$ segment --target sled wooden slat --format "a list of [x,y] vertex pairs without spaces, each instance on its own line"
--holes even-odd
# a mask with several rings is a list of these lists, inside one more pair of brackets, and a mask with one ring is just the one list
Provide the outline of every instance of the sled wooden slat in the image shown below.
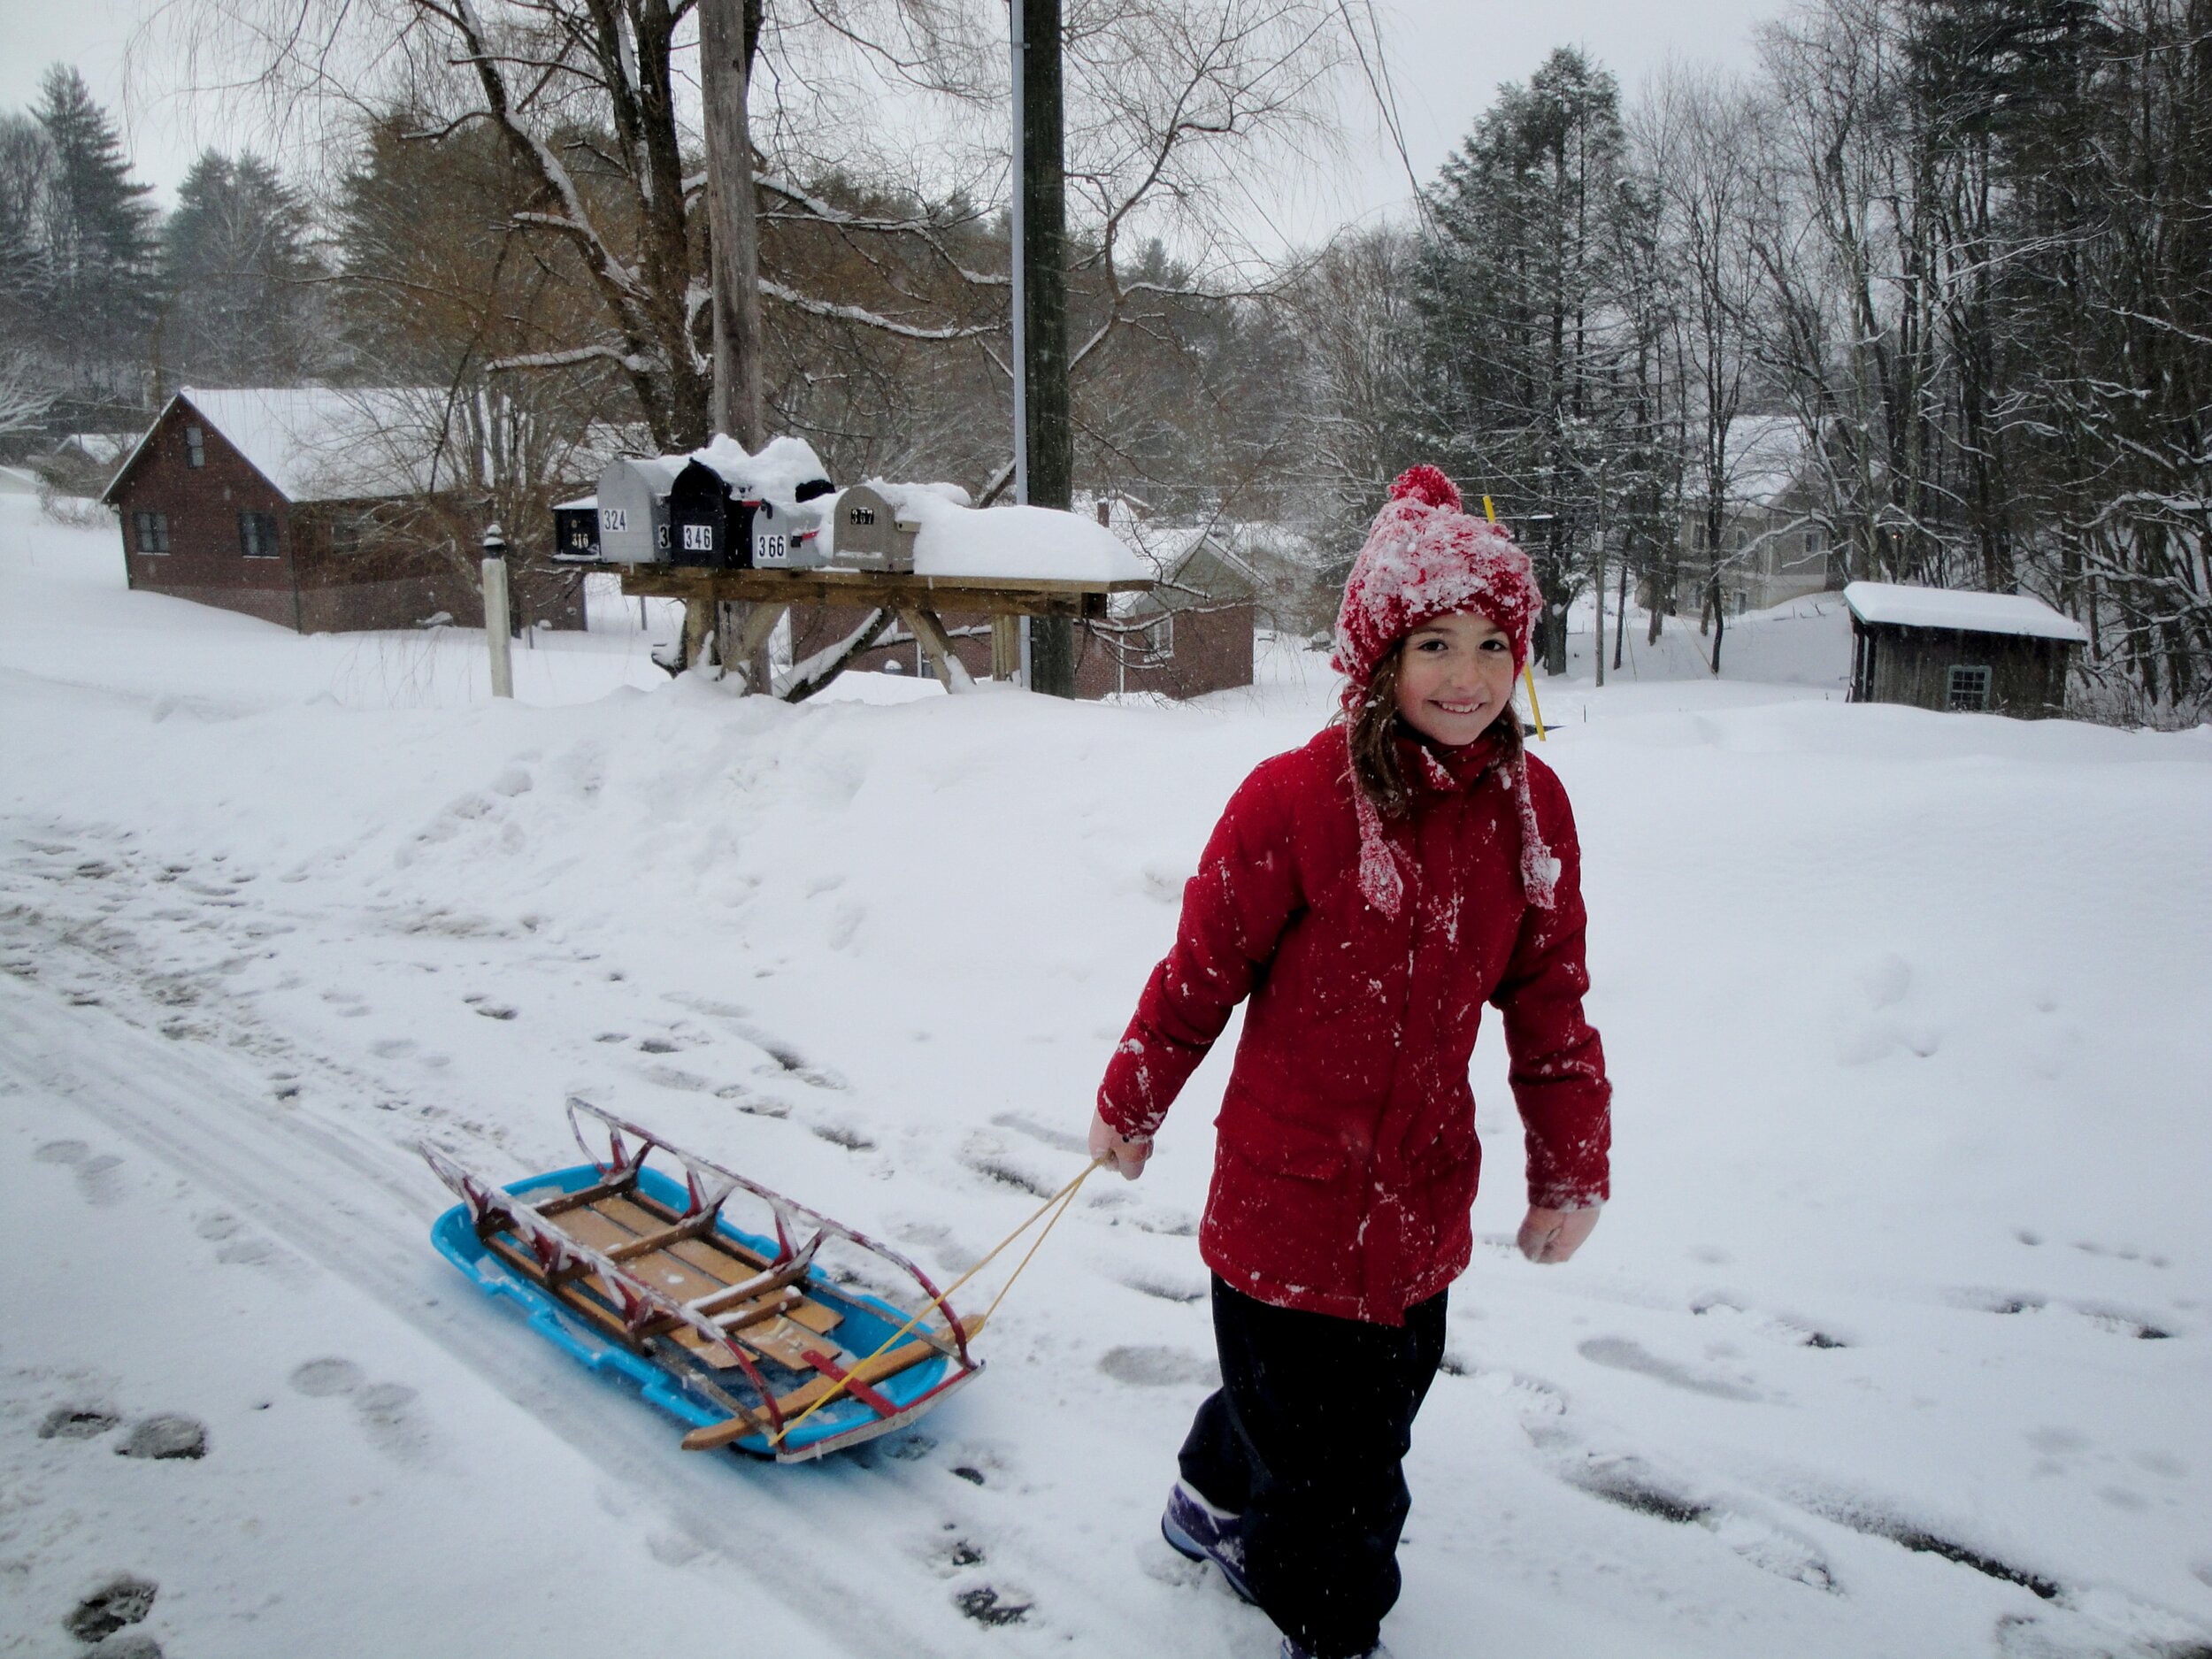
[[657,1232],[636,1237],[609,1252],[610,1258],[618,1263],[635,1259],[695,1238],[713,1228],[717,1219],[715,1212],[703,1210],[691,1217],[669,1225]]
[[541,1215],[552,1217],[590,1206],[606,1199],[625,1194],[634,1184],[634,1175],[624,1174],[571,1194],[554,1199],[536,1207]]

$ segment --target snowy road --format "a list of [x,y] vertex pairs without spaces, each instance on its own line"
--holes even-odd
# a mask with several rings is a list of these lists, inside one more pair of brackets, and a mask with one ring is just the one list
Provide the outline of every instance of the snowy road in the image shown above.
[[[427,1133],[490,1172],[568,1162],[561,1102],[594,1099],[957,1272],[1075,1170],[1088,1097],[1222,798],[1253,761],[1301,740],[1326,710],[1326,677],[1292,659],[1254,696],[1175,710],[1048,706],[1019,695],[779,709],[640,676],[632,641],[536,652],[514,706],[483,704],[461,638],[312,641],[116,587],[108,542],[26,522],[0,533],[0,1655],[72,1652],[60,1621],[119,1573],[158,1586],[144,1624],[170,1655],[600,1653],[626,1636],[810,1655],[1271,1655],[1264,1623],[1165,1549],[1152,1527],[1181,1429],[1212,1375],[1204,1278],[1193,1242],[1225,1054],[1200,1071],[1142,1184],[1094,1181],[992,1327],[987,1374],[913,1432],[829,1463],[779,1470],[678,1451],[676,1426],[567,1363],[449,1271],[425,1235],[447,1197],[411,1149]],[[1538,1271],[1510,1252],[1520,1159],[1494,1032],[1477,1052],[1486,1167],[1477,1262],[1454,1295],[1448,1367],[1417,1426],[1404,1599],[1386,1629],[1402,1659],[1494,1651],[1830,1659],[2172,1659],[2212,1652],[2212,1122],[2202,1093],[2212,1067],[2212,741],[1848,708],[1820,700],[1836,623],[1816,608],[1731,630],[1750,678],[1674,681],[1653,652],[1640,682],[1544,690],[1589,859],[1594,1011],[1621,1086],[1616,1201],[1582,1259]],[[205,1426],[199,1461],[115,1456],[137,1423],[168,1412]],[[50,1413],[75,1410],[89,1436],[39,1435]]]

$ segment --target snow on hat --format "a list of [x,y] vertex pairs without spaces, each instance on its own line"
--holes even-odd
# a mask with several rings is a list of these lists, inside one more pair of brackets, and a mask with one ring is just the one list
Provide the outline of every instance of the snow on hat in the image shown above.
[[[1333,665],[1348,677],[1342,703],[1348,714],[1356,709],[1381,658],[1394,644],[1427,620],[1455,611],[1478,612],[1506,634],[1517,675],[1527,662],[1533,620],[1540,602],[1529,558],[1499,526],[1465,513],[1458,490],[1439,469],[1425,464],[1409,467],[1394,481],[1348,577],[1336,628]],[[1522,833],[1520,873],[1525,895],[1537,907],[1552,908],[1560,865],[1538,828],[1524,752],[1517,742],[1500,776],[1514,803]],[[1402,881],[1374,803],[1356,782],[1353,789],[1361,842],[1360,889],[1371,904],[1394,917],[1402,899]]]
[[1457,488],[1435,466],[1417,464],[1396,479],[1349,573],[1336,627],[1333,665],[1348,676],[1348,705],[1366,687],[1379,661],[1393,644],[1425,621],[1452,611],[1478,611],[1499,627],[1510,641],[1517,674],[1527,660],[1533,621],[1540,603],[1529,559],[1501,527],[1464,512]]

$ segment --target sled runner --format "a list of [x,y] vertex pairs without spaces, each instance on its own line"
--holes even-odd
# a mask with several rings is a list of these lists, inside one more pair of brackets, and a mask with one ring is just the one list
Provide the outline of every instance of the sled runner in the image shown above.
[[[803,1462],[883,1434],[913,1421],[981,1369],[967,1350],[979,1322],[964,1322],[911,1260],[805,1207],[581,1101],[571,1101],[568,1117],[588,1162],[497,1187],[426,1142],[419,1148],[432,1169],[464,1201],[433,1224],[434,1245],[488,1294],[519,1302],[540,1333],[590,1366],[629,1378],[654,1404],[693,1425],[685,1449],[727,1447],[781,1462]],[[895,1295],[918,1286],[919,1318],[862,1286],[874,1283]],[[747,1231],[729,1212],[757,1210],[767,1232]],[[605,1158],[595,1152],[587,1127],[604,1137]],[[647,1164],[656,1152],[675,1172]]]

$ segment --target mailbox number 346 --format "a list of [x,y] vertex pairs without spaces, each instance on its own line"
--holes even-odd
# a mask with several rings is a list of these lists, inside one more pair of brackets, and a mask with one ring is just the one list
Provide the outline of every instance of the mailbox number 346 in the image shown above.
[[686,551],[708,552],[712,551],[712,526],[703,524],[688,524],[682,526],[682,545]]

